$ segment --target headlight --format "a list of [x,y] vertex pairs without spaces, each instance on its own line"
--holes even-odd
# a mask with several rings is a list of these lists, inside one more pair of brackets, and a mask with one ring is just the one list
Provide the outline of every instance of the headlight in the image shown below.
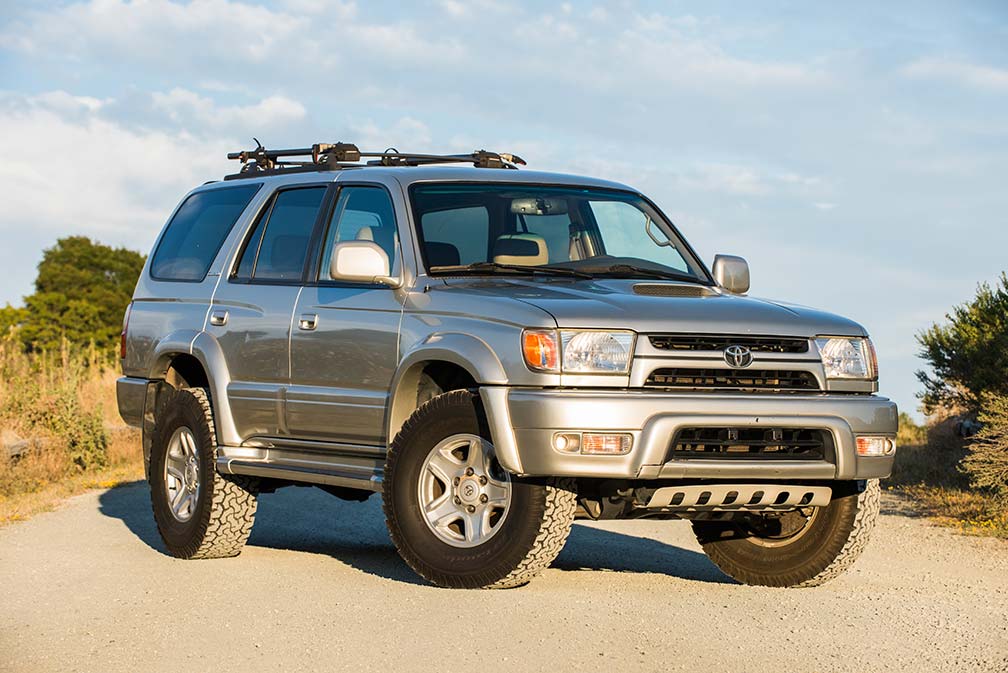
[[872,380],[876,379],[878,374],[876,357],[874,348],[870,340],[866,338],[836,337],[817,337],[815,341],[819,350],[827,379],[849,379]]
[[[550,330],[524,330],[522,337],[522,351],[526,363],[533,371],[596,374],[626,374],[630,369],[635,333],[627,331],[593,331],[561,330],[557,342],[557,332]],[[562,353],[558,359],[557,352]]]

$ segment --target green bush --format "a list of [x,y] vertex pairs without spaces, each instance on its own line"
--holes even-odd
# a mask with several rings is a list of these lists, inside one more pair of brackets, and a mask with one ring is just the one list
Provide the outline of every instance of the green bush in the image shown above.
[[14,351],[8,338],[0,347],[3,353],[0,363],[0,374],[3,378],[3,417],[31,437],[46,437],[65,451],[70,463],[81,471],[103,468],[108,464],[107,448],[108,440],[100,410],[87,411],[81,403],[80,389],[90,370],[101,366],[93,349],[89,357],[78,352],[71,356],[65,342],[58,358],[54,355],[43,354],[31,357]]
[[930,415],[939,409],[968,411],[973,414],[979,410],[982,398],[987,394],[1008,395],[1008,276],[1002,273],[999,283],[993,288],[985,283],[980,285],[974,299],[953,309],[947,316],[948,324],[935,325],[917,337],[922,349],[919,355],[929,363],[933,373],[918,371],[917,376],[926,388],[921,398],[925,412]]
[[991,491],[1008,508],[1008,396],[989,394],[984,397],[984,402],[979,418],[982,425],[980,432],[970,443],[968,455],[961,462],[962,470],[968,475],[973,486]]

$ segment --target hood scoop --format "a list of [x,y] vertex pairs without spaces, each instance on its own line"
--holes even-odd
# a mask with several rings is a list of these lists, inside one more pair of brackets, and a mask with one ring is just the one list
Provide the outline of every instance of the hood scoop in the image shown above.
[[690,284],[656,283],[640,283],[633,286],[634,294],[646,296],[685,297],[700,297],[715,296],[717,292],[705,286]]

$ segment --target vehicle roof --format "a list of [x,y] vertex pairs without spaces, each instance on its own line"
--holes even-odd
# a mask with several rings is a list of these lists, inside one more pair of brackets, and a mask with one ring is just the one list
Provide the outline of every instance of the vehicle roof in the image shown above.
[[326,170],[272,174],[259,177],[252,173],[246,178],[207,183],[197,190],[228,185],[234,186],[253,182],[268,185],[284,185],[309,183],[372,180],[382,182],[393,179],[406,188],[414,183],[438,181],[475,182],[499,183],[504,182],[593,187],[622,190],[637,193],[638,190],[621,183],[591,177],[560,173],[524,170],[484,168],[454,165],[422,166],[372,166],[350,167],[339,170]]

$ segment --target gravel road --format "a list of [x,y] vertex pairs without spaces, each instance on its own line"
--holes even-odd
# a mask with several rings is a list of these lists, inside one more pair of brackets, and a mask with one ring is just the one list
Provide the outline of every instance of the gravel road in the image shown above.
[[731,582],[704,558],[685,523],[639,521],[576,525],[566,548],[552,568],[526,588],[493,592],[440,590],[421,583],[398,558],[385,531],[378,497],[363,504],[343,502],[313,488],[290,488],[261,498],[259,516],[248,547],[238,559],[185,562],[165,556],[150,514],[147,486],[141,483],[73,498],[61,509],[0,530],[0,671],[202,671],[257,670],[378,671],[713,671],[1008,671],[1008,543],[961,536],[906,514],[891,496],[865,556],[842,578],[818,589],[780,590],[739,586]]

